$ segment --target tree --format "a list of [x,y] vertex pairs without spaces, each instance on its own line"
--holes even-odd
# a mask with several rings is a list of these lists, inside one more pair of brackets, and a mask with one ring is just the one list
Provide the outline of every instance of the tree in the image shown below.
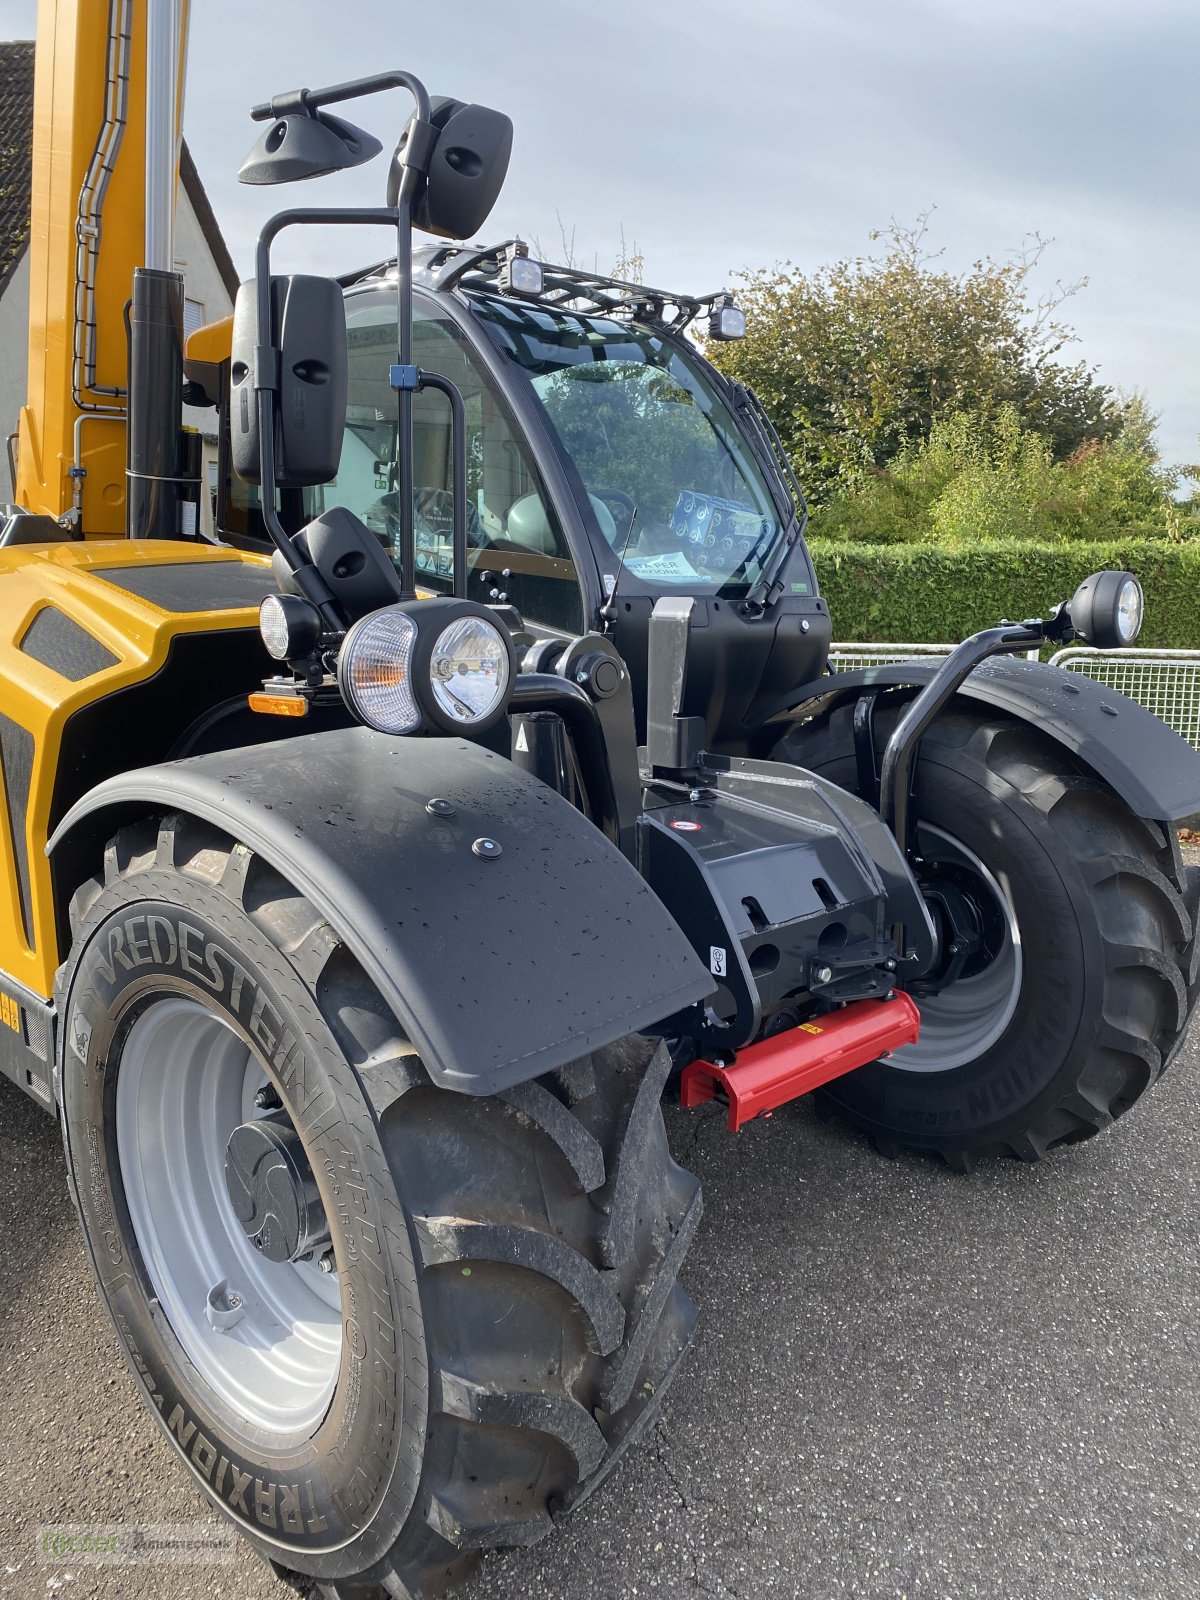
[[1030,279],[1046,245],[1037,238],[1008,262],[982,259],[957,274],[926,252],[927,215],[910,229],[893,225],[883,234],[885,254],[846,260],[807,275],[791,265],[745,274],[737,298],[748,314],[745,341],[709,345],[705,352],[724,372],[754,388],[772,417],[814,504],[861,483],[929,436],[938,418],[961,414],[990,419],[1009,407],[1021,426],[1042,436],[1054,461],[1064,461],[1087,442],[1114,440],[1124,430],[1124,409],[1087,363],[1063,364],[1059,355],[1076,336],[1054,313],[1083,283],[1061,286],[1046,299],[1035,300]]

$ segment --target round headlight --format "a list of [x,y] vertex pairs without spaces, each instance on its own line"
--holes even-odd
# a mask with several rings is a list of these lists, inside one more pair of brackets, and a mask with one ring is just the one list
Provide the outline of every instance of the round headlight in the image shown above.
[[1116,628],[1124,646],[1130,646],[1136,641],[1141,629],[1144,612],[1144,597],[1140,582],[1131,575],[1127,575],[1120,587],[1116,610]]
[[411,615],[401,605],[373,612],[353,625],[342,644],[337,665],[338,684],[344,700],[356,717],[377,731],[394,734],[412,733],[422,724],[422,711],[414,692],[413,657],[419,631]]
[[1069,605],[1069,615],[1073,631],[1087,643],[1099,649],[1128,648],[1134,644],[1140,632],[1144,609],[1144,595],[1137,577],[1126,571],[1103,571],[1092,575],[1079,586]]
[[506,702],[511,670],[511,651],[505,631],[480,612],[461,617],[442,629],[434,640],[428,664],[435,713],[448,726],[460,729],[489,723]]
[[317,646],[321,631],[321,619],[315,607],[306,600],[295,595],[271,594],[260,603],[260,632],[267,651],[276,660],[282,661],[309,656]]

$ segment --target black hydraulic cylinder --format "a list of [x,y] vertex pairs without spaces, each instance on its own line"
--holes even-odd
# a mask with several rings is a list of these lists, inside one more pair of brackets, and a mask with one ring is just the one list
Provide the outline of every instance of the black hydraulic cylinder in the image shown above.
[[130,323],[130,339],[126,531],[130,538],[177,538],[180,533],[180,502],[183,497],[181,450],[184,285],[181,274],[139,268],[134,275]]

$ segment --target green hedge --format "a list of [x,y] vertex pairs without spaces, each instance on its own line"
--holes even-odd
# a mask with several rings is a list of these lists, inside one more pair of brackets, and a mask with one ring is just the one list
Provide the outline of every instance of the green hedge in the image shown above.
[[929,643],[954,642],[1001,619],[1047,614],[1052,605],[1068,597],[1090,572],[1106,568],[1129,569],[1140,578],[1146,594],[1146,618],[1139,644],[1149,648],[1200,649],[1200,542],[1177,544],[1148,539],[1064,544],[1009,544],[947,547],[930,544],[860,545],[816,539],[811,548],[821,590],[830,605],[835,641]]

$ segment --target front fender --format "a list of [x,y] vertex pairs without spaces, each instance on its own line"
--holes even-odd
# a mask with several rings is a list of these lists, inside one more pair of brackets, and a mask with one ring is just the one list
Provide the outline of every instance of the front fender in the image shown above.
[[[70,809],[48,845],[61,901],[91,871],[114,828],[135,814],[182,811],[212,823],[260,855],[316,905],[365,970],[410,1038],[435,1084],[468,1094],[485,1095],[545,1073],[630,1031],[645,1029],[710,993],[713,984],[678,927],[632,866],[576,808],[502,757],[463,739],[393,739],[356,727],[143,768],[106,780]],[[477,854],[472,845],[485,838],[501,846],[499,854]],[[434,798],[449,802],[452,814],[438,816],[427,809]]]
[[[978,666],[958,690],[958,697],[986,704],[1039,728],[1088,766],[1114,790],[1137,815],[1166,822],[1178,822],[1200,811],[1200,756],[1166,724],[1132,700],[1086,676],[1026,660],[998,656]],[[821,715],[866,690],[925,686],[937,671],[939,663],[919,660],[871,667],[820,679],[795,691],[763,716],[757,732],[771,735],[773,745],[793,721]]]

